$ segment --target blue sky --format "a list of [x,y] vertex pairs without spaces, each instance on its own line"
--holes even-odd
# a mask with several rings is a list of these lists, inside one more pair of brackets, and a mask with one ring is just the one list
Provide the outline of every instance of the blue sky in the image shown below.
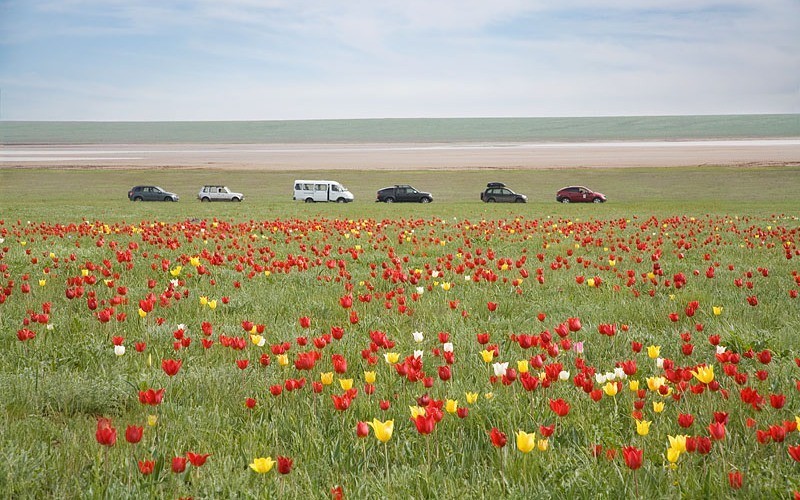
[[0,118],[7,120],[247,120],[404,117],[668,115],[681,114],[800,113],[800,0],[674,0],[667,2],[648,0],[352,0],[0,0]]

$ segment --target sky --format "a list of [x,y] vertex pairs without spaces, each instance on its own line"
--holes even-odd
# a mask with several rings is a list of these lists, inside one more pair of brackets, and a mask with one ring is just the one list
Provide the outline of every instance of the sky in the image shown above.
[[256,0],[0,0],[0,120],[99,120],[103,121],[344,119],[349,118],[613,116],[780,113],[800,113],[800,0]]

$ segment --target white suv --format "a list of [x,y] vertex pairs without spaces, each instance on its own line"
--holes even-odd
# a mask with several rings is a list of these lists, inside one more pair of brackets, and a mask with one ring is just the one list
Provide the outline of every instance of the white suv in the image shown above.
[[230,191],[228,187],[216,185],[206,185],[201,188],[198,194],[198,199],[203,202],[218,201],[228,201],[239,202],[243,200],[243,194]]

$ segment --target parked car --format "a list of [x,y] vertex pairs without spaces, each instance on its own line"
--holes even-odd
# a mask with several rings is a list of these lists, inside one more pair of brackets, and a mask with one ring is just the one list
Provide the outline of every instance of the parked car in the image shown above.
[[431,193],[419,191],[410,185],[397,185],[383,188],[378,191],[376,201],[389,203],[398,202],[410,202],[429,203],[433,201]]
[[481,193],[480,198],[482,201],[490,203],[497,202],[520,203],[526,203],[528,199],[526,195],[516,193],[505,186],[505,184],[498,182],[492,182],[487,184],[486,189]]
[[342,203],[350,202],[354,200],[353,194],[345,187],[339,183],[334,181],[318,180],[294,180],[294,187],[293,200],[299,201],[301,200],[307,203],[320,202],[329,202],[327,201]]
[[228,187],[219,185],[206,185],[201,188],[197,197],[201,202],[220,201],[227,201],[238,202],[243,201],[244,197],[242,193],[232,192]]
[[608,200],[605,195],[601,193],[593,191],[583,186],[570,186],[559,190],[556,195],[556,201],[563,203],[588,202],[599,203],[603,203]]
[[129,190],[128,195],[129,200],[134,201],[171,201],[176,202],[179,200],[179,196],[175,193],[169,192],[157,186],[135,186]]

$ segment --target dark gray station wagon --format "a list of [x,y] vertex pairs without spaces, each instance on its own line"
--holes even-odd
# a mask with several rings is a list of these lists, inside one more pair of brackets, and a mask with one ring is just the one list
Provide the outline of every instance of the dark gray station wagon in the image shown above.
[[179,200],[179,196],[175,193],[169,192],[157,186],[134,186],[128,193],[129,200],[134,201],[171,201],[176,202]]

